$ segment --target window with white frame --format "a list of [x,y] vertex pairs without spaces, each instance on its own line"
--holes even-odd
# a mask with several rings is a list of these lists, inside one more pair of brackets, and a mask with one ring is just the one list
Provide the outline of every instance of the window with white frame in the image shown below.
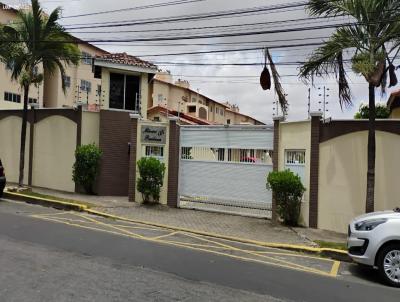
[[145,146],[145,156],[148,157],[164,158],[164,146]]
[[4,92],[4,101],[12,102],[17,103],[21,103],[21,95],[19,94],[12,93],[8,92]]
[[70,88],[71,86],[71,78],[70,76],[66,76],[66,75],[62,78],[64,78],[64,83],[66,88]]
[[90,81],[82,80],[81,79],[81,83],[80,88],[82,92],[85,92],[90,93],[91,91],[91,83]]
[[29,98],[28,100],[29,104],[37,104],[38,102],[37,98]]
[[86,52],[82,52],[82,63],[86,65],[91,65],[92,63],[92,58],[91,54],[90,54]]
[[285,153],[285,159],[286,165],[305,165],[305,159],[306,161],[305,155],[306,151],[304,150],[286,150]]

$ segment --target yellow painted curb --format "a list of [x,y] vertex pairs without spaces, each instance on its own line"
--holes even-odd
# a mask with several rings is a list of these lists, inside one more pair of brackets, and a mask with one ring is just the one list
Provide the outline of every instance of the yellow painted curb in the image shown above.
[[61,206],[78,208],[82,211],[84,211],[88,209],[89,208],[85,205],[77,203],[72,203],[68,202],[60,201],[44,198],[33,196],[12,192],[4,192],[4,196],[7,197],[7,196],[25,198],[29,200],[35,200],[41,202],[45,202],[47,203]]
[[150,222],[130,219],[123,217],[110,214],[94,210],[88,209],[84,212],[95,215],[113,219],[118,220],[152,226],[163,228],[175,231],[179,231],[217,238],[244,243],[248,243],[265,247],[279,248],[295,250],[317,253],[329,252],[342,254],[343,255],[347,255],[347,252],[342,250],[327,248],[320,248],[298,245],[279,243],[272,243],[253,240],[236,237],[222,235],[208,232],[200,231],[161,224]]
[[117,220],[140,224],[150,226],[158,227],[175,231],[179,231],[210,237],[256,245],[266,247],[286,249],[295,251],[315,253],[319,254],[326,253],[331,253],[343,256],[347,256],[347,252],[342,250],[327,248],[320,248],[300,245],[266,242],[236,237],[217,234],[209,232],[200,231],[161,224],[145,221],[131,219],[106,213],[90,209],[86,205],[82,204],[65,202],[21,194],[22,193],[4,192],[12,196],[23,198],[31,199],[61,206],[74,207],[78,208],[82,212],[94,215]]

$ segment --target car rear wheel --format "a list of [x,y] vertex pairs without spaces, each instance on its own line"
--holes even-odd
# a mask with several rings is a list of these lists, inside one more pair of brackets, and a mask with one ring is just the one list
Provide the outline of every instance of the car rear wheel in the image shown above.
[[378,256],[378,263],[379,272],[383,280],[388,284],[395,287],[400,287],[400,244],[392,244],[383,248],[380,252]]

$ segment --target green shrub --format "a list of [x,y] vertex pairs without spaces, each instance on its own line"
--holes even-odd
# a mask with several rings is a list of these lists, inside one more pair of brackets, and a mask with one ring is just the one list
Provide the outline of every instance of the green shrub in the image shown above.
[[137,184],[137,190],[142,194],[143,202],[146,203],[150,203],[151,201],[159,203],[160,198],[160,192],[163,185],[163,181],[166,168],[164,163],[161,163],[158,159],[151,157],[140,159],[137,163],[139,171],[140,177]]
[[82,186],[88,194],[93,194],[93,185],[95,181],[98,171],[99,164],[102,153],[100,149],[94,144],[87,145],[83,145],[78,147],[75,152],[75,162],[73,168],[73,181],[77,184]]
[[277,203],[277,212],[280,217],[286,225],[293,226],[297,226],[300,214],[302,197],[305,191],[305,189],[301,181],[300,177],[289,170],[284,170],[286,171],[274,172],[269,173],[267,180],[267,186],[272,189],[274,195]]

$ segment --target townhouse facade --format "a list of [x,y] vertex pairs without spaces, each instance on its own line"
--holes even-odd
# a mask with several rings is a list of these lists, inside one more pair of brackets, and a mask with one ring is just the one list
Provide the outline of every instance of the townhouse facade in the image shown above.
[[[82,56],[79,66],[65,65],[66,74],[64,79],[67,90],[63,91],[61,75],[58,69],[51,74],[38,65],[38,72],[45,74],[42,84],[30,87],[29,103],[37,108],[72,108],[79,105],[89,111],[97,111],[110,108],[142,112],[142,117],[157,121],[166,121],[172,115],[178,116],[182,124],[203,125],[263,125],[263,123],[251,117],[240,112],[238,106],[225,102],[219,102],[190,88],[190,82],[183,80],[174,81],[172,75],[168,72],[156,72],[145,85],[143,78],[136,78],[135,70],[131,75],[122,77],[118,72],[111,72],[107,76],[101,74],[101,65],[105,64],[109,67],[111,61],[118,71],[118,62],[128,66],[149,66],[138,58],[122,53],[113,54],[79,39],[75,38]],[[22,90],[18,82],[11,79],[11,68],[0,62],[0,109],[23,109],[23,95]],[[4,5],[0,5],[0,24],[8,24],[17,18],[17,11]],[[118,99],[118,93],[126,93],[133,99],[134,104],[121,104],[117,102],[105,102],[109,97]],[[145,91],[140,87],[150,87]],[[129,89],[123,88],[123,85],[131,87]],[[104,81],[105,85],[102,85],[102,76]],[[153,70],[156,66],[150,65]]]
[[191,123],[203,125],[263,125],[263,123],[247,115],[240,113],[239,107],[226,102],[219,102],[190,88],[190,82],[180,79],[174,81],[173,76],[168,72],[159,72],[155,77],[151,86],[149,108],[149,120],[162,121],[166,120],[167,115],[174,115],[178,116],[186,122],[189,120]]
[[[95,78],[92,68],[92,58],[105,55],[108,52],[88,43],[77,39],[79,49],[81,50],[82,56],[81,63],[77,66],[65,66],[66,72],[65,80],[66,88],[65,94],[62,88],[62,80],[59,70],[51,74],[43,70],[42,66],[38,66],[38,73],[44,73],[44,79],[41,84],[30,88],[29,103],[39,108],[68,108],[80,104],[92,110],[96,110],[99,107],[102,94],[101,83],[101,78]],[[0,61],[0,109],[21,109],[23,106],[23,95],[22,90],[18,82],[11,79],[11,71],[10,67]],[[7,24],[15,20],[17,13],[15,9],[0,4],[0,24]]]

